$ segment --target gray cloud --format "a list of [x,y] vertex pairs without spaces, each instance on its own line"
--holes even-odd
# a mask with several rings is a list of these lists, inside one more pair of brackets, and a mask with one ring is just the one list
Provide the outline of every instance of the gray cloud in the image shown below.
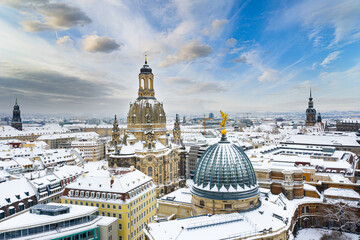
[[108,53],[117,50],[121,47],[122,44],[118,44],[114,39],[103,36],[101,37],[97,35],[89,35],[85,36],[83,41],[82,44],[83,50],[90,52],[104,52]]
[[36,20],[32,19],[26,20],[22,23],[22,25],[26,31],[33,32],[45,31],[52,30],[65,30],[77,26],[82,26],[88,24],[92,22],[90,18],[82,11],[79,8],[62,3],[43,0],[5,0],[1,2],[13,8],[21,10],[25,14],[23,15],[29,16],[29,14],[33,14],[32,18],[39,18]]
[[168,55],[165,60],[157,65],[160,67],[166,67],[182,62],[190,62],[198,58],[205,57],[211,54],[213,49],[209,46],[200,42],[199,40],[192,40],[181,47],[176,55]]
[[[3,91],[22,93],[24,95],[38,96],[39,98],[54,99],[62,99],[63,101],[80,99],[89,100],[96,100],[101,97],[110,95],[113,91],[113,86],[105,81],[101,81],[96,82],[87,80],[74,76],[69,76],[61,73],[50,71],[23,71],[13,73],[11,77],[0,76],[0,88]],[[122,86],[116,86],[119,87],[125,88]]]

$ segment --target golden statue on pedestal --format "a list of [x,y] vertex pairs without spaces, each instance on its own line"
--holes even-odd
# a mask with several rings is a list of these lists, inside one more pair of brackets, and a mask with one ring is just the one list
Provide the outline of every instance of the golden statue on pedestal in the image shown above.
[[220,124],[221,128],[222,126],[221,134],[224,135],[226,134],[225,126],[226,126],[228,119],[227,121],[228,114],[226,113],[224,113],[220,110],[221,115],[223,119],[221,123]]

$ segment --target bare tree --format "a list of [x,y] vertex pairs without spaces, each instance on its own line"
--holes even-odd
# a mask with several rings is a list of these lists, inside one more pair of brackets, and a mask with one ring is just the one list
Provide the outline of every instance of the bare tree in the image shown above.
[[343,231],[356,232],[356,231],[360,224],[360,218],[359,216],[360,210],[359,206],[353,205],[346,201],[340,200],[336,200],[323,205],[322,209],[324,220],[333,223],[332,226],[334,230],[338,230],[341,234]]

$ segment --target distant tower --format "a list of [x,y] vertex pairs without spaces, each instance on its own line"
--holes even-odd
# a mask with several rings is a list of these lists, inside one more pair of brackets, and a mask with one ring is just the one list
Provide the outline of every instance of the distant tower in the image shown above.
[[17,129],[18,130],[22,131],[22,122],[20,114],[20,110],[19,106],[17,102],[17,97],[16,100],[13,111],[13,117],[12,119],[11,126]]
[[317,116],[317,122],[321,123],[322,122],[322,118],[320,112],[319,112]]
[[306,110],[306,126],[314,126],[316,123],[316,111],[313,106],[313,101],[311,89],[310,87],[310,95],[308,104],[308,108]]
[[111,144],[115,147],[115,152],[117,155],[118,151],[118,144],[121,142],[119,141],[120,131],[118,125],[116,114],[114,120],[113,124],[112,135],[112,140]]
[[174,143],[178,145],[182,145],[181,136],[181,132],[179,120],[179,116],[180,115],[176,114],[176,119],[174,124],[173,133],[174,139]]

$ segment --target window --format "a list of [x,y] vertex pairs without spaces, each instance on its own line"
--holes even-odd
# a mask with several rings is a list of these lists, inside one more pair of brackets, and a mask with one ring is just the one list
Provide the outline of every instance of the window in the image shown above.
[[108,228],[108,232],[111,232],[112,230],[112,226],[111,224]]
[[117,215],[119,216],[119,219],[122,219],[122,214]]
[[118,204],[118,209],[121,210],[122,209],[120,204],[119,206]]
[[159,165],[159,174],[162,174],[162,165]]
[[200,200],[200,207],[204,207],[204,201],[202,200]]
[[119,230],[122,230],[122,224],[119,224]]
[[97,199],[100,198],[100,193],[96,193],[96,197]]
[[91,192],[91,198],[94,198],[95,193],[93,192]]
[[107,209],[110,209],[110,204],[107,204]]
[[84,197],[84,191],[81,191],[80,193],[80,197]]
[[105,208],[105,205],[103,204],[100,205],[102,206],[100,207]]
[[67,204],[68,202],[68,200],[63,201]]
[[116,210],[116,205],[114,204],[112,208],[115,210]]
[[113,213],[113,217],[117,218],[116,217],[116,213]]
[[107,216],[110,217],[110,213],[108,211]]
[[152,167],[148,167],[148,176],[151,177],[153,176],[153,171]]
[[86,191],[85,196],[87,199],[89,197],[89,193],[90,192]]
[[101,193],[103,194],[101,195],[104,200],[106,198],[106,194],[105,193]]
[[306,210],[305,208],[307,214],[308,212],[309,214],[309,206],[306,206]]
[[76,197],[79,196],[79,191],[77,191],[79,190],[75,191],[75,195]]
[[225,209],[232,209],[232,204],[226,204],[224,205]]

